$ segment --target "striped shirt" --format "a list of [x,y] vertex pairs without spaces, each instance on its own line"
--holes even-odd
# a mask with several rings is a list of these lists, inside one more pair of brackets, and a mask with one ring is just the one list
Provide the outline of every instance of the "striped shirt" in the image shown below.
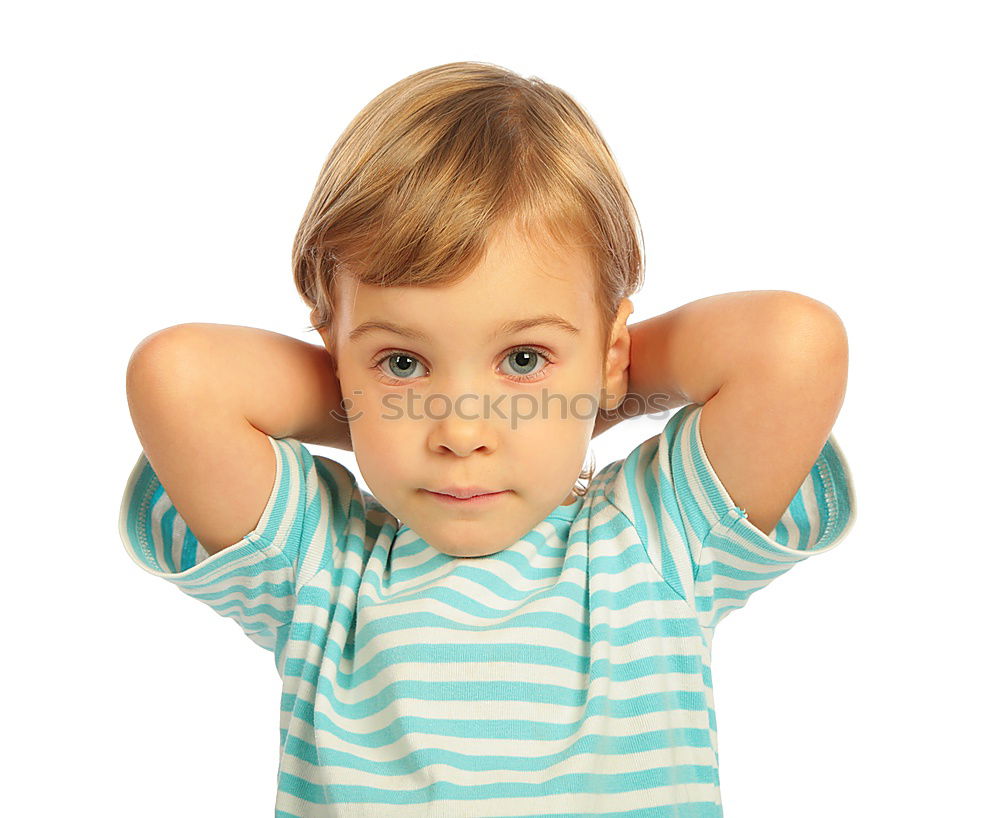
[[700,437],[701,404],[689,404],[673,413],[660,432],[595,474],[585,496],[555,510],[513,545],[488,557],[456,558],[437,551],[360,488],[349,468],[311,452],[295,438],[270,439],[277,463],[275,482],[257,527],[237,543],[209,556],[180,517],[143,453],[130,474],[120,510],[120,536],[134,562],[236,622],[249,639],[272,653],[282,684],[275,816],[438,816],[444,817],[613,815],[703,818],[722,816],[711,664],[712,634],[721,620],[797,562],[835,547],[855,520],[854,487],[847,464],[832,434],[773,532],[765,536],[733,502],[708,460]]

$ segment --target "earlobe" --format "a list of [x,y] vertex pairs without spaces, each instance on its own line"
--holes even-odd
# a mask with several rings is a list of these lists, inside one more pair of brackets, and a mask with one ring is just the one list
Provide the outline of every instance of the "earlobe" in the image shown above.
[[627,388],[627,372],[629,365],[628,339],[626,334],[625,338],[616,340],[609,351],[605,371],[604,385],[606,392],[603,408],[609,411],[616,409],[624,399]]
[[317,327],[317,332],[320,334],[323,344],[327,351],[335,375],[339,378],[339,369],[337,363],[336,351],[330,341],[329,334],[329,329],[324,327]]
[[321,337],[323,344],[331,355],[331,357],[334,353],[329,336],[329,328],[325,327],[318,327],[317,331]]
[[626,321],[634,310],[631,300],[626,298],[620,304],[613,332],[613,339],[607,352],[604,377],[605,397],[603,409],[612,411],[618,408],[624,400],[628,387],[627,373],[630,363],[631,336]]

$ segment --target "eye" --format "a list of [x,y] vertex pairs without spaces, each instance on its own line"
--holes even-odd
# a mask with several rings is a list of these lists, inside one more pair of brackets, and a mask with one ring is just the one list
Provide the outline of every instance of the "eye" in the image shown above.
[[505,356],[505,361],[511,361],[514,369],[513,375],[515,380],[526,381],[535,380],[545,369],[532,372],[539,358],[550,364],[551,360],[542,350],[531,347],[523,347],[512,351]]
[[[527,382],[536,380],[545,369],[536,369],[540,359],[548,364],[553,361],[543,350],[533,347],[520,347],[507,353],[504,360],[510,361],[514,371],[507,373],[516,381]],[[396,382],[417,379],[413,374],[418,368],[425,366],[412,355],[401,351],[392,351],[375,362],[373,368]]]
[[[401,352],[392,352],[382,358],[375,364],[375,368],[395,379],[400,380],[409,380],[414,379],[409,375],[419,366],[424,366],[418,360],[408,354]],[[387,361],[389,362],[390,371],[387,374],[382,367],[382,363]]]

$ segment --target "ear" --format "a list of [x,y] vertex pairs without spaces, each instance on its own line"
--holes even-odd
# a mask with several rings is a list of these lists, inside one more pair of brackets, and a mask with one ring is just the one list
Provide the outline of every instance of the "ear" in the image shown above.
[[326,349],[330,357],[335,372],[337,372],[337,364],[336,351],[334,343],[333,333],[330,327],[317,326],[317,322],[318,316],[314,310],[310,316],[311,326],[314,326],[319,334]]
[[309,320],[311,327],[315,328],[320,335],[325,346],[329,349],[329,343],[328,328],[319,325],[320,318],[318,309],[314,307],[310,312]]
[[617,315],[609,337],[609,347],[605,358],[604,381],[604,393],[601,400],[601,408],[607,411],[611,411],[617,408],[623,400],[628,390],[628,371],[630,360],[630,349],[631,339],[626,319],[635,311],[631,300],[627,298],[620,303]]

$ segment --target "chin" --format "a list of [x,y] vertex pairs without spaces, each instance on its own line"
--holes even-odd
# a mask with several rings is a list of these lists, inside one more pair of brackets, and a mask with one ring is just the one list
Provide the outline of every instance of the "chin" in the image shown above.
[[468,554],[452,555],[458,558],[477,558],[488,557],[501,552],[506,549],[500,548],[493,551],[489,551],[484,553]]

